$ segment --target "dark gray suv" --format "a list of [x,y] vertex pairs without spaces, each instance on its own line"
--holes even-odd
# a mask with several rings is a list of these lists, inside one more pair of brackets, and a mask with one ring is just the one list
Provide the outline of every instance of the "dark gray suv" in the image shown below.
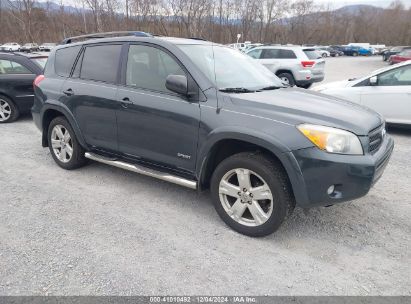
[[222,219],[237,232],[252,236],[264,236],[275,231],[296,206],[307,207],[331,205],[364,196],[381,176],[393,150],[393,140],[386,134],[383,118],[373,111],[339,99],[296,88],[287,87],[267,69],[249,57],[227,47],[201,40],[158,37],[141,37],[124,36],[86,40],[75,44],[71,39],[52,51],[43,75],[35,79],[35,103],[32,111],[35,123],[42,132],[42,145],[48,148],[59,167],[70,170],[85,165],[89,159],[154,177],[198,190],[210,189],[215,208]]

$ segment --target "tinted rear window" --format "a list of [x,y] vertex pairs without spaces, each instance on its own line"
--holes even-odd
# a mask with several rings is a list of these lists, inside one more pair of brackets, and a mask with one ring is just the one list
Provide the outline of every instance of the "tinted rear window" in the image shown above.
[[264,49],[261,56],[262,59],[270,59],[279,58],[279,49]]
[[116,81],[120,58],[120,54],[122,45],[99,45],[95,46],[90,46],[86,48],[84,54],[81,69],[80,78],[85,79],[113,83]]
[[306,55],[310,60],[322,58],[321,56],[316,50],[312,49],[305,49],[307,50],[303,50]]
[[294,51],[291,50],[281,49],[279,53],[279,58],[284,59],[296,59],[297,57],[294,52]]
[[55,72],[59,75],[64,77],[68,77],[70,74],[73,65],[81,46],[76,46],[72,47],[69,47],[57,50],[56,52],[55,67]]
[[42,68],[44,69],[45,66],[47,62],[47,59],[49,58],[45,57],[41,57],[37,58],[32,58],[30,59]]

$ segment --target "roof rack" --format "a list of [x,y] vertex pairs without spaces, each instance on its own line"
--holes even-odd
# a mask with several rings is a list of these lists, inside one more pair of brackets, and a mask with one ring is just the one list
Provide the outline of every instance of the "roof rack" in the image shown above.
[[111,37],[120,36],[126,36],[147,37],[152,37],[154,36],[150,34],[145,32],[139,31],[114,31],[112,32],[95,33],[91,34],[77,36],[66,38],[60,43],[63,44],[69,44],[74,42],[75,41],[80,40],[95,39]]
[[208,41],[206,39],[199,37],[191,37],[187,39],[202,41]]

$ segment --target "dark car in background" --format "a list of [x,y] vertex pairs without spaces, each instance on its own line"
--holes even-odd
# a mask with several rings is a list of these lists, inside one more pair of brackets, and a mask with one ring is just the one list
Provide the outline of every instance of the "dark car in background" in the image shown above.
[[29,53],[31,54],[15,53],[0,53],[0,123],[6,123],[15,121],[20,115],[20,114],[29,113],[34,101],[33,82],[36,76],[42,73],[48,57],[43,54]]
[[385,52],[382,53],[382,57],[383,61],[387,61],[389,60],[391,56],[396,55],[404,51],[405,50],[410,50],[411,48],[411,46],[397,46],[385,51]]
[[343,54],[345,53],[341,50],[333,47],[329,47],[325,49],[329,52],[331,57],[337,57],[345,55]]
[[72,38],[52,51],[43,75],[39,75],[34,82],[35,100],[32,110],[33,120],[41,132],[42,145],[49,148],[51,155],[58,166],[69,171],[86,165],[88,159],[153,177],[193,189],[204,190],[210,189],[215,208],[224,222],[238,232],[251,236],[263,236],[274,232],[291,213],[296,205],[302,207],[324,206],[339,203],[366,195],[381,176],[390,158],[394,144],[390,136],[386,134],[384,119],[372,110],[329,96],[285,85],[280,79],[257,61],[234,49],[202,40],[165,37],[122,37],[87,40],[76,44]]
[[360,56],[369,56],[373,54],[372,50],[367,48],[356,46],[348,46],[343,51],[345,55],[350,56],[355,56],[353,57]]

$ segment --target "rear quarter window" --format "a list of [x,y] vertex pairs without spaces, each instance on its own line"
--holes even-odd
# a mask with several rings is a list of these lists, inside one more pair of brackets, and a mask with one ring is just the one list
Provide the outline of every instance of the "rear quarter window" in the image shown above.
[[65,77],[69,77],[72,67],[77,56],[81,48],[81,46],[75,46],[73,47],[69,47],[60,49],[56,51],[55,58],[55,71],[57,75]]
[[316,50],[312,49],[307,49],[303,50],[303,51],[310,60],[318,59],[322,58],[321,56]]
[[281,49],[279,52],[279,58],[282,59],[296,59],[297,57],[294,51],[292,50]]

